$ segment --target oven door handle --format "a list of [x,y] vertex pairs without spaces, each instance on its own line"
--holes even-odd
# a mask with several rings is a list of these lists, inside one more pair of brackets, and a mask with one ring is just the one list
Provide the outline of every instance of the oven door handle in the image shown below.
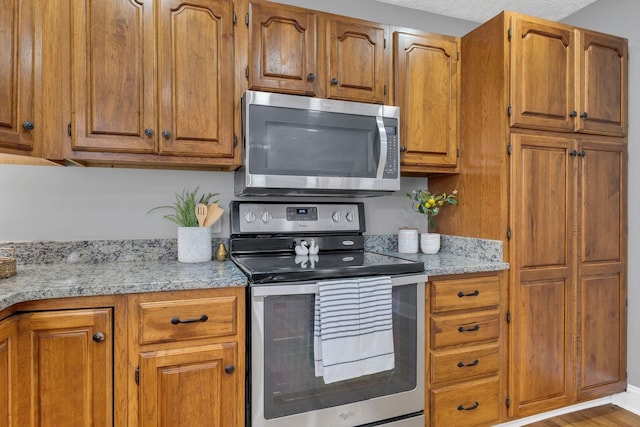
[[[283,295],[316,294],[318,290],[318,284],[317,283],[292,283],[284,285],[277,285],[255,286],[251,288],[252,295],[255,297],[261,297]],[[425,284],[429,277],[425,274],[413,274],[415,275],[399,276],[391,276],[392,286],[397,286],[413,284]]]

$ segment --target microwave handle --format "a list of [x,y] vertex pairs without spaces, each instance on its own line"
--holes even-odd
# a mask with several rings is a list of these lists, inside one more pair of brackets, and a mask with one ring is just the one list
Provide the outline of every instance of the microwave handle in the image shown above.
[[382,117],[377,115],[376,120],[378,129],[378,133],[380,138],[380,152],[377,172],[376,173],[376,177],[380,179],[383,178],[384,171],[387,161],[387,137],[385,125]]

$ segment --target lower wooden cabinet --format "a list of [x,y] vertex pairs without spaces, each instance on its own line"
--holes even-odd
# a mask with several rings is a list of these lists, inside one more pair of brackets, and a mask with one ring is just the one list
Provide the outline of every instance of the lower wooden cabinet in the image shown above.
[[14,426],[113,426],[113,366],[112,359],[114,338],[112,331],[112,308],[92,308],[76,310],[62,310],[17,314],[17,330],[18,358],[15,365],[20,381],[18,393],[14,393],[17,406],[13,412]]
[[21,303],[2,312],[4,319],[0,321],[0,427],[21,427],[180,426],[236,427],[244,425],[244,324],[244,288],[228,288],[193,291],[159,292],[117,296],[68,298]]
[[430,426],[480,427],[494,425],[502,420],[505,409],[505,359],[503,340],[506,322],[503,310],[504,304],[503,275],[502,271],[464,275],[438,276],[430,277],[427,304],[430,308],[427,314],[426,334],[427,388],[425,406]]
[[244,425],[244,288],[220,288],[215,290],[170,292],[141,294],[131,296],[128,303],[129,323],[129,354],[132,377],[129,382],[129,427],[137,426],[144,427],[167,426],[177,427],[202,426],[223,427]]
[[10,319],[0,323],[0,426],[6,426],[8,427],[18,425],[13,421],[14,415],[17,411],[15,404],[14,394],[17,389],[16,384],[18,375],[15,371],[15,364],[17,361],[17,347],[16,343],[17,335],[16,319]]

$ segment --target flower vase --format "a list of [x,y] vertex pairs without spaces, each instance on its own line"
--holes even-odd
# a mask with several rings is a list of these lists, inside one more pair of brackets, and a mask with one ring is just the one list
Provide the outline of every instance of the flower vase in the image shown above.
[[440,245],[441,235],[438,233],[421,233],[420,244],[422,253],[427,254],[437,254],[440,249]]
[[185,263],[194,263],[211,261],[212,257],[212,252],[211,227],[178,227],[178,237],[177,241],[178,251],[178,261]]

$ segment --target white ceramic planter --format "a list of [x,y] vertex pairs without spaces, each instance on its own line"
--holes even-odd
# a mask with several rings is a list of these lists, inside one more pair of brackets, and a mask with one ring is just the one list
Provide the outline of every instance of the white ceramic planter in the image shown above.
[[178,227],[178,261],[186,263],[194,263],[210,261],[212,258],[212,250],[211,227]]
[[440,249],[440,245],[441,235],[437,233],[421,233],[420,240],[421,251],[425,254],[434,254],[438,253]]

